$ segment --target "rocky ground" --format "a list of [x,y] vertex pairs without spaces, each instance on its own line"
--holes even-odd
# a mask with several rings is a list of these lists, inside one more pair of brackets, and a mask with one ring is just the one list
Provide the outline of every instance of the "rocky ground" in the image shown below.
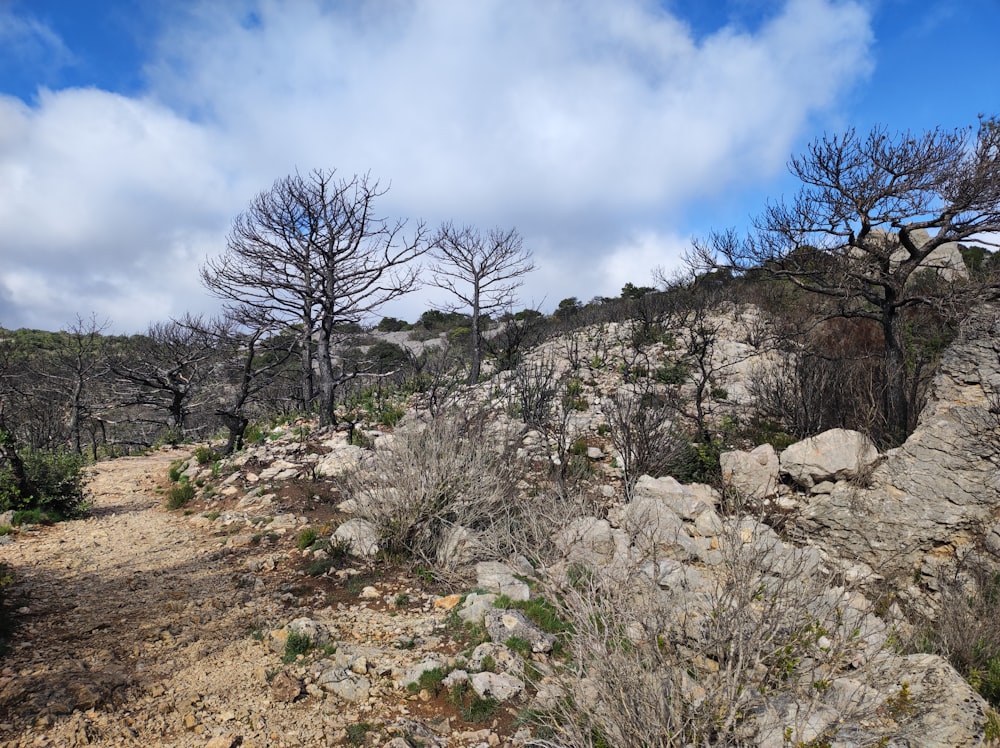
[[[151,455],[104,462],[93,468],[88,486],[93,509],[87,518],[52,526],[24,529],[0,549],[0,559],[16,576],[9,593],[21,622],[0,665],[0,746],[244,746],[405,745],[417,737],[427,746],[520,745],[528,733],[513,720],[514,707],[495,709],[470,723],[443,695],[404,687],[426,661],[454,664],[454,655],[469,647],[468,632],[450,618],[447,608],[456,602],[402,568],[375,570],[350,561],[317,578],[304,572],[316,559],[296,546],[302,526],[321,526],[332,518],[332,508],[290,483],[282,493],[268,497],[268,509],[226,513],[222,496],[212,512],[203,504],[172,512],[163,507],[168,467],[187,452],[161,451]],[[317,646],[296,657],[284,648],[290,629],[309,633]]]

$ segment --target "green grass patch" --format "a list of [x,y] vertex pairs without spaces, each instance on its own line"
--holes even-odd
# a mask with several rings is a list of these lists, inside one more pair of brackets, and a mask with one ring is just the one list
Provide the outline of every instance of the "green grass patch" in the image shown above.
[[299,532],[296,539],[296,547],[300,550],[304,550],[311,547],[318,538],[318,534],[315,528],[310,527],[306,527]]

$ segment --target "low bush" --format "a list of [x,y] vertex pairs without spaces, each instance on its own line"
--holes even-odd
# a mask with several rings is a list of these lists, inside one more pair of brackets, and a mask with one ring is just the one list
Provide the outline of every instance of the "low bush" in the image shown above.
[[375,451],[371,475],[358,473],[346,477],[344,489],[358,504],[356,515],[374,524],[382,547],[388,554],[403,554],[429,566],[449,565],[438,555],[453,528],[467,528],[469,540],[481,548],[511,547],[510,531],[518,512],[515,485],[519,477],[508,435],[490,428],[482,418],[449,413],[396,432],[391,448]]
[[209,446],[205,445],[201,445],[195,448],[193,455],[198,465],[204,465],[215,461],[219,458],[219,454]]
[[299,655],[305,655],[312,648],[313,643],[309,636],[295,631],[290,631],[286,640],[282,661],[286,664],[290,663],[296,660]]
[[190,482],[182,480],[182,481],[173,486],[169,489],[167,501],[167,507],[172,510],[182,508],[194,498],[196,494],[196,489]]
[[27,450],[19,454],[23,464],[27,492],[15,479],[13,472],[10,468],[0,469],[0,511],[35,512],[51,521],[56,521],[77,515],[85,508],[81,472],[84,460],[76,455],[62,451]]
[[551,689],[532,716],[542,745],[565,748],[763,745],[885,745],[889,736],[904,743],[911,722],[921,706],[909,691],[902,689],[881,655],[889,645],[888,631],[857,591],[837,586],[804,556],[789,558],[776,568],[776,535],[743,520],[719,537],[721,561],[712,571],[715,582],[705,578],[662,586],[649,577],[650,564],[629,569],[596,568],[574,576],[574,584],[551,580],[551,599],[573,632],[564,639],[567,658],[551,679]]
[[993,707],[1000,708],[1000,628],[996,623],[1000,616],[1000,569],[996,560],[977,550],[966,554],[952,566],[937,576],[941,602],[934,613],[925,617],[913,649],[943,655]]

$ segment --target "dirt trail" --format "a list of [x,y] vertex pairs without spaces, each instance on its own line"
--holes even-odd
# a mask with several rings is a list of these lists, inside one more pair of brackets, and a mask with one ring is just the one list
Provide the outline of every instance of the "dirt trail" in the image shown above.
[[9,746],[124,745],[206,745],[213,736],[226,735],[226,727],[238,722],[265,730],[267,722],[275,721],[275,744],[308,744],[309,737],[261,703],[260,646],[246,635],[268,608],[267,599],[256,600],[239,587],[232,559],[220,553],[219,539],[196,529],[177,513],[164,511],[161,486],[170,462],[183,453],[159,452],[151,456],[121,459],[98,464],[88,485],[94,506],[90,517],[23,534],[15,543],[0,548],[0,559],[13,568],[17,581],[10,593],[24,607],[12,649],[0,663],[0,744]]

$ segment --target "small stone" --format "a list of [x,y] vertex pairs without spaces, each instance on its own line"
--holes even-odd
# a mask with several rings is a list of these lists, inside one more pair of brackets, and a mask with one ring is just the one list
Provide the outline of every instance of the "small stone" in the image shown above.
[[453,594],[435,599],[433,604],[435,609],[450,611],[462,601],[462,596],[458,594]]
[[282,671],[273,678],[270,685],[272,697],[275,701],[282,703],[288,703],[292,702],[299,697],[302,691],[302,686],[299,680],[286,671]]

